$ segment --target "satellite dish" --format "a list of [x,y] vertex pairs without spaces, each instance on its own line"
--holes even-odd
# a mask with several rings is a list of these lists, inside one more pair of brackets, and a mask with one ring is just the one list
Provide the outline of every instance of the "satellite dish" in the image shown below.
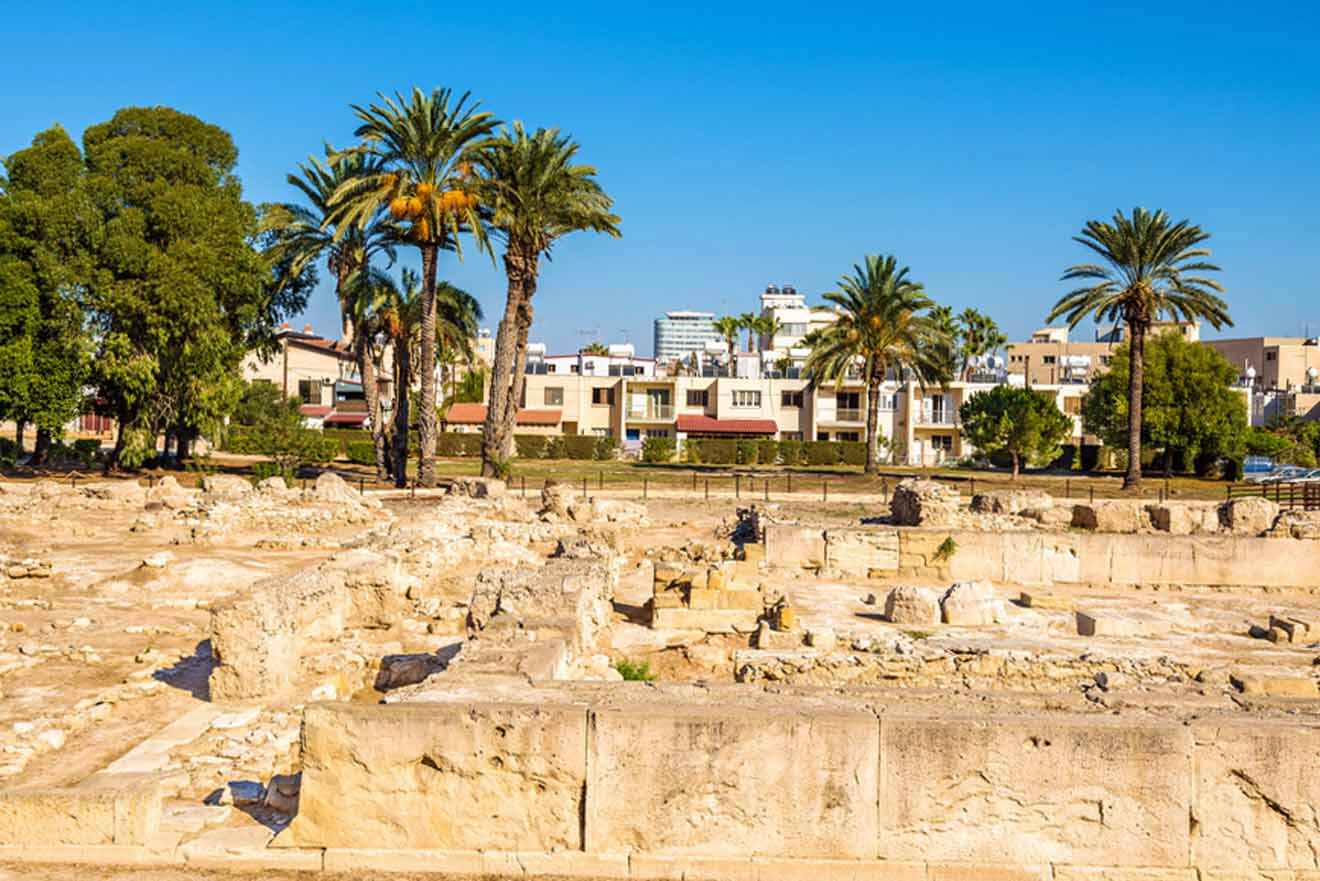
[[1254,380],[1256,376],[1256,371],[1254,367],[1248,366],[1245,372],[1245,376],[1250,380]]
[[1320,370],[1313,366],[1307,368],[1306,372],[1307,378],[1313,382],[1320,374]]

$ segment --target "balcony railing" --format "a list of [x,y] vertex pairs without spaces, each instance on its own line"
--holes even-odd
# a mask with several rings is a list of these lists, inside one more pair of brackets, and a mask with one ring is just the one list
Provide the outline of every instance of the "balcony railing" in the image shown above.
[[864,418],[863,411],[859,408],[840,408],[836,410],[835,421],[844,422],[861,422]]
[[648,402],[644,408],[631,407],[628,411],[627,418],[633,420],[668,421],[674,419],[674,407],[670,404],[659,404]]
[[957,413],[952,411],[933,411],[928,413],[924,412],[919,412],[916,416],[915,424],[919,425],[942,426],[957,426],[959,422]]

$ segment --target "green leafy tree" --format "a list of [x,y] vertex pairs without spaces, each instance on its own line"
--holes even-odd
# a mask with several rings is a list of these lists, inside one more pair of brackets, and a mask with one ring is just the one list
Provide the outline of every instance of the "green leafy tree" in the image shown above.
[[1002,333],[993,319],[973,308],[969,307],[963,310],[954,321],[958,357],[960,362],[960,378],[965,381],[969,379],[975,360],[998,351],[1007,343],[1007,336]]
[[273,416],[289,408],[290,402],[294,402],[293,409],[298,409],[298,398],[283,398],[279,387],[271,382],[250,382],[245,384],[240,397],[231,414],[231,421],[236,424],[246,426],[255,426],[263,419]]
[[608,355],[608,346],[598,341],[594,341],[584,346],[579,350],[581,354],[603,356]]
[[[1179,333],[1164,333],[1153,336],[1146,344],[1142,364],[1142,444],[1162,451],[1166,474],[1178,463],[1192,463],[1202,472],[1220,458],[1237,458],[1242,453],[1247,427],[1246,403],[1241,393],[1232,387],[1238,375],[1236,367],[1212,348],[1187,341]],[[1128,407],[1130,343],[1124,343],[1116,349],[1111,370],[1095,379],[1082,405],[1083,421],[1086,431],[1099,436],[1104,443],[1121,449],[1128,440],[1129,411]]]
[[539,129],[529,134],[520,123],[515,123],[490,140],[480,152],[480,200],[488,214],[491,231],[504,245],[503,261],[507,282],[506,308],[497,330],[489,400],[482,444],[482,474],[494,477],[514,455],[513,433],[518,403],[522,398],[527,341],[532,321],[532,298],[536,292],[542,256],[548,259],[556,241],[577,231],[592,231],[619,237],[619,217],[612,212],[613,203],[596,178],[595,167],[577,162],[579,145],[556,129]]
[[242,198],[241,186],[234,172],[238,154],[228,133],[193,116],[163,107],[121,109],[110,121],[89,127],[83,136],[88,188],[105,224],[88,297],[97,345],[92,374],[100,402],[119,422],[120,432],[106,468],[138,461],[150,453],[159,430],[176,439],[180,456],[186,456],[191,439],[232,411],[243,391],[237,368],[250,347],[269,342],[280,321],[306,306],[306,284],[275,284],[275,258],[261,251],[256,209]]
[[908,371],[923,389],[932,383],[946,384],[951,376],[953,340],[931,313],[934,303],[925,293],[922,285],[908,278],[908,267],[899,267],[894,257],[867,256],[862,264],[855,265],[853,274],[840,279],[837,290],[824,294],[824,299],[838,308],[839,316],[832,324],[810,333],[805,341],[810,350],[805,366],[812,388],[831,381],[839,389],[850,370],[858,368],[867,388],[867,444],[865,472],[873,475],[878,467],[880,441],[878,427],[880,387],[891,371],[896,377]]
[[1277,464],[1290,464],[1305,467],[1316,467],[1320,459],[1320,422],[1294,417],[1264,426],[1251,426],[1244,435],[1244,447],[1247,454],[1269,457]]
[[989,390],[975,394],[959,408],[964,438],[985,455],[1008,454],[1012,463],[1012,479],[1016,480],[1023,464],[1042,465],[1054,460],[1061,452],[1061,445],[1072,433],[1074,421],[1060,411],[1052,399],[1026,388],[999,385]]
[[1220,268],[1206,260],[1211,251],[1202,246],[1210,235],[1186,220],[1172,222],[1165,212],[1135,208],[1130,217],[1118,210],[1110,222],[1091,220],[1074,240],[1094,252],[1102,262],[1072,265],[1063,273],[1063,280],[1083,283],[1060,299],[1048,315],[1047,324],[1063,316],[1071,329],[1089,315],[1097,321],[1123,321],[1128,331],[1127,449],[1128,459],[1123,488],[1139,489],[1141,478],[1141,452],[1143,428],[1143,375],[1145,341],[1153,324],[1164,316],[1186,321],[1205,320],[1217,329],[1232,324],[1219,282],[1200,273],[1217,272]]
[[484,220],[475,191],[474,165],[483,145],[498,121],[464,94],[457,97],[447,88],[427,93],[415,87],[409,95],[379,96],[379,103],[351,106],[360,123],[354,133],[362,141],[352,152],[368,156],[371,169],[343,183],[332,198],[332,220],[341,239],[353,225],[365,230],[384,207],[399,226],[402,238],[418,249],[421,258],[420,291],[420,401],[418,482],[427,487],[435,486],[435,451],[437,426],[436,341],[438,260],[441,251],[453,251],[461,257],[461,235],[469,232],[480,249],[489,249]]
[[77,416],[83,403],[83,389],[90,367],[91,342],[85,328],[81,303],[92,267],[88,257],[100,235],[99,215],[88,197],[82,155],[66,132],[57,126],[38,134],[29,147],[12,154],[4,163],[8,175],[0,179],[0,418],[15,421],[20,445],[25,424],[36,425],[37,435],[32,464],[41,464],[66,424]]

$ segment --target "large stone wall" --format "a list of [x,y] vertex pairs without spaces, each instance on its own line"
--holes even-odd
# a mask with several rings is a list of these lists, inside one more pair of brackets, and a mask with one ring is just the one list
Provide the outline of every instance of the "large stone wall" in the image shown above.
[[93,785],[87,784],[77,788],[22,790],[6,790],[0,793],[0,846],[28,845],[35,842],[44,845],[145,845],[158,828],[162,807],[162,794],[158,780],[149,775],[122,774],[106,776]]
[[886,877],[887,867],[912,869],[902,878],[1256,878],[1261,873],[1320,869],[1320,727],[1276,721],[1144,721],[1055,715],[955,718],[876,713],[862,702],[726,686],[699,690],[628,684],[607,692],[548,690],[540,701],[529,690],[520,703],[459,701],[392,707],[321,705],[308,709],[304,725],[304,774],[299,817],[277,844],[304,847],[461,851],[577,852],[637,868],[647,860],[709,861],[740,878],[741,864],[755,877],[798,877],[767,869],[768,865],[851,867],[848,877]]
[[[1320,541],[1225,535],[1122,534],[1084,532],[1020,531],[995,532],[958,529],[871,527],[832,529],[772,524],[765,529],[766,562],[778,566],[821,566],[840,575],[856,577],[928,577],[1040,586],[1054,584],[1119,585],[1170,585],[1224,587],[1320,587]],[[948,555],[936,554],[947,538],[953,541]]]

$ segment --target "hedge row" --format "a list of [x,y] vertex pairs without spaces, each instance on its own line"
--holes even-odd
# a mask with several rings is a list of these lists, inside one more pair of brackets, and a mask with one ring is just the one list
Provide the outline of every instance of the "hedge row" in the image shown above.
[[693,463],[728,465],[732,464],[751,465],[771,465],[775,464],[821,466],[848,465],[865,465],[866,443],[853,441],[812,441],[752,439],[692,438],[685,441],[684,448],[687,461]]
[[[252,455],[264,455],[267,450],[267,444],[257,429],[244,426],[231,426],[228,430],[224,448],[227,452]],[[314,451],[316,460],[320,462],[330,462],[344,454],[340,438],[320,438],[319,448]]]

